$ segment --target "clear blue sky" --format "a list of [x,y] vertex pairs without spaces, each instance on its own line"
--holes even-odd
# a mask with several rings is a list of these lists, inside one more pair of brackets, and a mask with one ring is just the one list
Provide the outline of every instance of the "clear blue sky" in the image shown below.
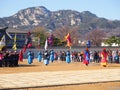
[[80,12],[85,11],[89,11],[95,14],[99,17],[103,17],[111,20],[116,20],[114,19],[120,20],[120,0],[0,0],[0,17],[6,17],[11,16],[18,12],[19,10],[24,9],[29,7],[40,6],[45,6],[48,10],[53,11],[61,10],[64,9],[64,10],[69,9],[75,10]]

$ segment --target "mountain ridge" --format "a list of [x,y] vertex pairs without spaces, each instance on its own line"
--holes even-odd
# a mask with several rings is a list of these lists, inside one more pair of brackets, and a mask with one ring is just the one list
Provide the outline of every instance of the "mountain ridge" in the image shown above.
[[13,15],[9,17],[0,18],[0,27],[8,26],[9,27],[17,29],[26,30],[30,30],[36,27],[41,26],[46,28],[47,29],[54,30],[63,26],[70,26],[68,27],[78,26],[80,27],[80,31],[85,30],[83,31],[88,31],[96,29],[100,29],[105,31],[108,32],[115,32],[119,31],[120,27],[120,20],[107,20],[109,19],[99,17],[89,11],[77,12],[79,11],[71,10],[65,10],[51,11],[46,8],[47,7],[42,6],[39,6],[35,7],[31,7],[24,9],[23,9],[19,11]]

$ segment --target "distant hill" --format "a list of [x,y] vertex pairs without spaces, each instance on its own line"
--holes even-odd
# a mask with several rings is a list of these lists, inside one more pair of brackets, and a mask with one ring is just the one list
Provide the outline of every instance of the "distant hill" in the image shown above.
[[89,31],[97,28],[101,30],[103,30],[110,33],[111,34],[118,34],[119,31],[120,33],[120,21],[118,20],[113,20],[113,21],[105,19],[106,18],[101,18],[92,13],[88,11],[78,12],[79,11],[69,10],[64,10],[54,11],[54,12],[49,10],[46,8],[42,6],[38,6],[40,7],[32,7],[18,11],[18,13],[17,13],[12,16],[8,17],[0,18],[0,27],[8,26],[9,27],[24,30],[30,30],[34,28],[35,27],[40,26],[44,27],[48,29],[54,30],[62,26],[80,26],[80,31],[81,33],[85,33]]

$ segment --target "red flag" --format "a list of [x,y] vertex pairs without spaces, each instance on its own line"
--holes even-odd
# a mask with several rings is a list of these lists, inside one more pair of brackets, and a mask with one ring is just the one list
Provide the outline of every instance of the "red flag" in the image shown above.
[[27,46],[24,46],[23,48],[23,52],[26,52]]
[[31,41],[27,46],[27,48],[30,48],[32,45]]
[[66,37],[65,35],[65,39],[67,40],[67,45],[65,45],[71,47],[72,44],[70,34],[68,33]]
[[27,36],[25,42],[25,44],[23,48],[23,52],[25,52],[28,47],[29,49],[32,45],[31,33],[29,32],[28,31]]
[[31,35],[30,30],[27,34],[27,36],[30,36]]

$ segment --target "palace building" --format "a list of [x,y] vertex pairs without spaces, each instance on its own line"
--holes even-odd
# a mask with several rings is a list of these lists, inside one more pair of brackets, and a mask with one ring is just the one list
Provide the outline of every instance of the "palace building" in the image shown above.
[[6,42],[6,47],[9,48],[11,48],[13,45],[14,41],[14,37],[16,34],[16,44],[18,48],[19,48],[23,47],[25,43],[25,39],[28,32],[29,31],[23,30],[19,30],[8,28],[4,28],[0,29],[0,41],[3,35],[5,35],[5,42],[6,40],[5,44]]

